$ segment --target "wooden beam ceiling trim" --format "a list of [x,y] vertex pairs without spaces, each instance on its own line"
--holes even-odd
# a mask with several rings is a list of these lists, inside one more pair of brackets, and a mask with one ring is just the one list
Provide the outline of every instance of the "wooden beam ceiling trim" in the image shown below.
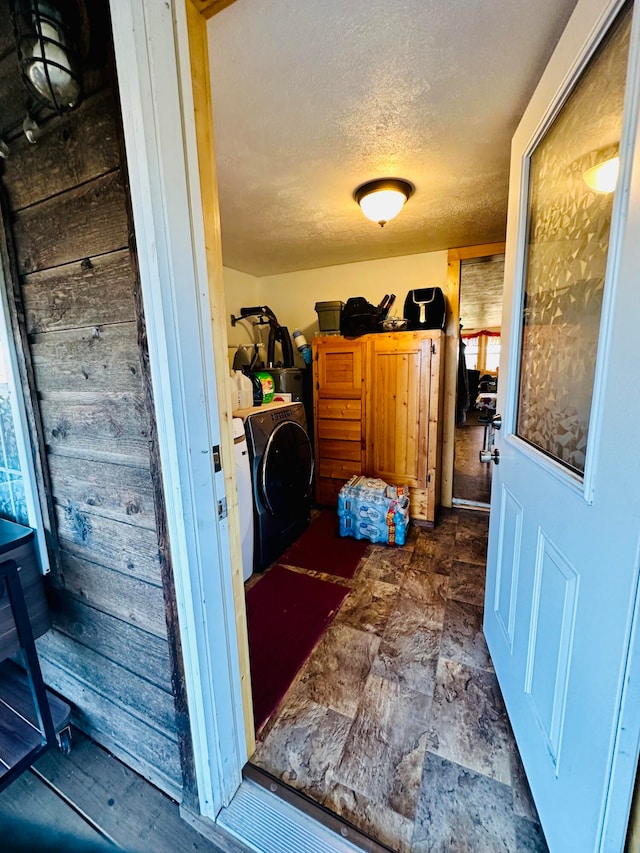
[[198,11],[205,19],[209,19],[232,4],[236,0],[190,0]]

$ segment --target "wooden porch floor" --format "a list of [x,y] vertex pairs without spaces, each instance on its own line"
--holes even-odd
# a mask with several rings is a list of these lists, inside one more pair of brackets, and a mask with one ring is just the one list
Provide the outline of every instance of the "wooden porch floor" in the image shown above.
[[31,852],[100,853],[121,849],[133,853],[224,853],[222,848],[204,838],[181,818],[177,804],[88,738],[75,730],[71,754],[65,757],[56,749],[49,750],[34,766],[0,794],[0,849],[5,853]]

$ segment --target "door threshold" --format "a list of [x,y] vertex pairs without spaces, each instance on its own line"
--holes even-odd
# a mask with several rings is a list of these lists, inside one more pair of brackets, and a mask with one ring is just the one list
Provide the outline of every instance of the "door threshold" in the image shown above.
[[[256,837],[261,845],[255,849],[265,853],[280,853],[284,848],[289,853],[326,853],[395,853],[392,849],[376,841],[337,815],[299,791],[285,784],[275,776],[260,768],[247,763],[243,770],[244,781],[229,807],[222,810],[216,822],[229,833],[242,840],[246,844],[254,838],[249,836],[256,823]],[[268,822],[261,825],[256,820],[268,810]],[[230,812],[235,806],[235,812],[229,822]],[[287,839],[287,844],[283,847],[283,839]],[[238,836],[237,827],[242,834]]]
[[454,507],[479,510],[488,513],[490,510],[490,504],[483,502],[468,500],[453,497],[452,500],[452,506]]

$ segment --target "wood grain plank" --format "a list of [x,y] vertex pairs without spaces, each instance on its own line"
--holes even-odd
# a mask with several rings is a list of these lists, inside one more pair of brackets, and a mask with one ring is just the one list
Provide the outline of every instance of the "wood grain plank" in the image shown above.
[[[441,332],[436,339],[434,335],[430,367],[430,399],[428,429],[428,435],[425,440],[428,452],[427,459],[427,486],[429,507],[434,508],[441,503],[441,495],[443,471],[443,449],[444,415],[446,403],[444,387],[445,355],[445,339]],[[430,522],[436,520],[433,510],[429,517]]]
[[54,445],[49,444],[47,448],[48,458],[53,456],[91,461],[128,467],[138,467],[148,471],[149,463],[148,445],[137,441],[119,439],[116,445],[113,441],[104,440],[98,443],[92,443],[86,440],[79,441],[75,445],[58,443]]
[[[37,736],[37,742],[41,741],[42,736],[38,718],[38,714],[27,675],[25,669],[10,660],[4,660],[0,666],[0,691],[1,701],[5,702],[29,724]],[[68,725],[69,715],[69,705],[50,690],[47,694],[47,701],[50,709],[54,731],[59,732]]]
[[73,673],[77,680],[84,683],[86,689],[93,689],[124,711],[153,727],[177,743],[173,697],[171,693],[161,689],[146,679],[129,671],[123,673],[122,667],[100,654],[57,631],[50,631],[37,641],[38,653],[62,668]]
[[360,399],[328,399],[320,398],[318,402],[318,418],[340,419],[347,420],[360,420],[362,416],[362,403]]
[[[53,627],[59,632],[135,674],[143,677],[166,692],[171,692],[171,674],[166,640],[148,632],[135,625],[117,618],[79,600],[65,590],[57,589],[50,594],[50,605]],[[126,679],[124,671],[121,678]]]
[[18,710],[11,702],[11,697],[5,695],[4,685],[0,682],[0,688],[2,692],[0,699],[0,716],[1,720],[0,731],[0,779],[6,769],[11,769],[23,759],[34,749],[40,746],[42,739],[40,731],[28,722],[20,711],[30,711],[32,716],[36,713],[32,701],[30,706]]
[[359,442],[361,438],[361,424],[359,420],[323,419],[318,419],[317,426],[319,439],[335,439]]
[[77,557],[61,550],[62,575],[58,581],[65,590],[87,604],[105,613],[139,628],[166,641],[167,635],[162,591],[160,587],[144,583],[139,580],[95,563]]
[[316,481],[316,499],[318,504],[328,506],[335,506],[340,489],[344,483],[339,480],[318,477]]
[[118,170],[21,211],[14,220],[14,232],[19,270],[21,274],[54,267],[77,260],[114,251],[127,247],[129,238],[124,186],[121,174]]
[[40,655],[44,681],[72,703],[72,720],[81,730],[125,759],[127,764],[179,800],[181,795],[181,773],[177,743],[131,714],[107,697],[100,694],[94,685],[87,684],[43,654]]
[[115,106],[112,93],[107,89],[92,97],[85,100],[77,110],[62,117],[57,121],[47,125],[37,145],[31,145],[23,134],[11,144],[11,156],[6,162],[3,180],[7,188],[12,209],[18,211],[27,206],[61,193],[113,170],[119,167],[119,149],[115,121]]
[[85,850],[89,853],[113,850],[83,818],[53,791],[30,773],[25,773],[0,795],[0,823],[2,827],[3,849],[10,850],[32,851],[51,849],[52,837],[60,845],[58,849],[75,850]]
[[192,0],[193,4],[204,18],[208,19],[233,4],[236,0]]
[[148,459],[148,434],[149,430],[143,398],[139,395],[110,393],[95,394],[79,392],[75,394],[56,393],[41,399],[41,411],[45,440],[49,450],[55,452],[58,447],[73,447],[90,455],[92,450],[130,455]]
[[191,851],[195,853],[219,853],[220,848],[208,841],[181,818],[178,806],[167,797],[80,732],[74,733],[74,747],[70,755],[64,758],[53,752],[45,755],[36,764],[37,769],[51,785],[92,818],[122,849],[135,853],[174,853],[178,851]]
[[[7,53],[15,50],[15,44],[13,34],[8,0],[1,0],[0,5],[0,57],[4,57]],[[13,61],[17,62],[14,56]]]
[[346,482],[351,476],[362,474],[362,465],[360,461],[346,461],[327,459],[321,459],[318,465],[318,473],[320,477],[337,479]]
[[112,323],[134,322],[135,316],[131,281],[132,273],[129,249],[124,249],[97,257],[87,258],[44,271],[28,274],[23,280],[23,291],[27,328],[29,334],[65,329],[101,326]]
[[360,461],[362,457],[362,450],[360,441],[344,441],[328,439],[322,439],[318,441],[319,455],[319,459],[330,459],[348,461]]
[[53,490],[57,504],[66,508],[76,507],[81,510],[115,520],[127,522],[151,530],[156,530],[153,490],[149,468],[127,467],[122,465],[92,460],[79,459],[49,454],[49,464]]
[[26,113],[26,107],[27,95],[20,76],[16,55],[13,50],[0,61],[0,69],[1,119],[0,130],[3,136],[7,135],[7,131],[21,129],[21,125]]
[[157,537],[155,532],[129,524],[102,517],[82,510],[76,505],[70,504],[65,507],[60,506],[56,507],[56,515],[60,545],[66,552],[82,559],[94,562],[99,560],[100,564],[147,583],[161,586],[161,580]]
[[137,332],[134,322],[110,326],[94,326],[90,328],[50,332],[33,336],[31,350],[37,385],[41,395],[53,392],[127,392],[139,395],[143,393],[140,361],[137,339]]

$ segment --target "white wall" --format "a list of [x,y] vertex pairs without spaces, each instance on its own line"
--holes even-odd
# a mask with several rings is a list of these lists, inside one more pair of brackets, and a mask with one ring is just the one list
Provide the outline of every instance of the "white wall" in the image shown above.
[[[291,334],[297,328],[301,329],[309,341],[318,330],[318,320],[314,303],[321,301],[346,300],[350,297],[361,296],[378,305],[385,293],[396,293],[396,301],[390,313],[402,316],[405,297],[408,290],[421,287],[439,286],[445,291],[447,280],[447,251],[439,251],[321,268],[259,278],[225,268],[225,284],[227,296],[227,313],[238,314],[241,306],[265,304],[273,310],[281,324],[287,326]],[[251,343],[250,326],[244,322],[229,330],[229,344]]]
[[229,363],[231,368],[235,351],[238,345],[250,345],[260,341],[265,342],[268,331],[262,330],[253,326],[254,318],[243,320],[232,327],[230,318],[232,314],[239,318],[241,307],[246,307],[264,304],[262,294],[261,279],[251,275],[224,266],[225,294],[229,351]]

